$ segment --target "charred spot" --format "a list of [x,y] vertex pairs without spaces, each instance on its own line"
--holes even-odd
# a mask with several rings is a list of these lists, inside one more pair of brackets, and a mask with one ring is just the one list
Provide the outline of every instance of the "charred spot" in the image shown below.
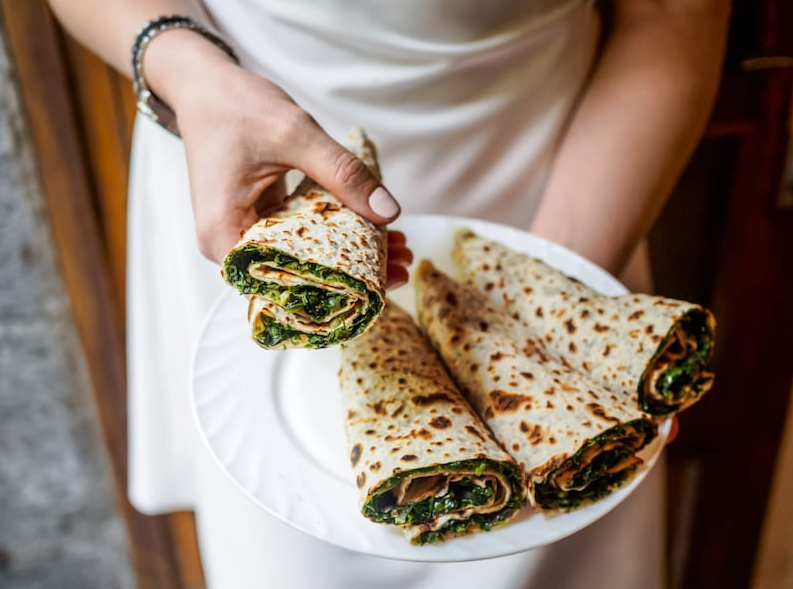
[[550,409],[554,409],[555,407],[555,405],[549,400],[547,400],[546,403],[546,408]]
[[593,415],[608,422],[619,423],[619,419],[613,417],[606,414],[604,407],[596,403],[589,403],[585,406]]
[[492,407],[488,406],[485,410],[483,415],[486,420],[488,420],[492,419],[495,415]]
[[542,318],[544,315],[543,308],[541,307],[537,307],[535,311],[535,315],[539,318]]
[[649,324],[645,327],[645,333],[647,333],[649,335],[653,334],[654,330],[654,326],[655,325]]
[[359,489],[362,488],[365,484],[366,480],[366,476],[364,472],[361,472],[356,478],[356,484]]
[[512,447],[513,451],[518,452],[520,449],[520,444],[516,442],[512,444]]
[[433,438],[433,436],[432,432],[431,432],[425,428],[422,428],[416,432],[415,433],[416,437],[419,437],[426,440]]
[[436,429],[445,429],[449,428],[452,424],[451,420],[444,416],[438,416],[431,420],[429,423],[430,426]]
[[566,329],[568,333],[572,334],[576,332],[576,326],[573,320],[572,319],[568,319],[564,324]]
[[543,391],[543,394],[549,396],[554,395],[556,391],[555,388],[556,387],[549,387]]
[[582,422],[581,421],[581,425],[588,427],[592,426],[592,422],[590,420],[586,420]]
[[574,342],[570,342],[568,346],[569,351],[572,353],[576,353],[577,349],[577,348]]
[[467,425],[465,428],[469,433],[483,441],[485,441],[484,437],[478,429],[471,425]]
[[445,393],[440,392],[438,393],[434,393],[427,395],[417,395],[412,397],[411,400],[416,406],[426,406],[438,403],[453,403],[454,401]]
[[501,390],[496,390],[489,393],[492,405],[498,413],[512,412],[517,411],[521,404],[532,404],[533,398],[528,396],[511,393]]
[[471,372],[475,372],[478,371],[479,367],[480,366],[476,363],[471,363],[469,369]]
[[652,343],[657,345],[662,339],[662,337],[657,334],[653,334],[651,337],[651,339]]
[[401,455],[400,460],[406,462],[411,462],[416,460],[419,458],[414,454],[406,454],[402,456]]
[[489,327],[489,325],[488,323],[484,321],[480,321],[479,325],[481,331],[488,331]]
[[358,385],[362,385],[363,383],[363,379],[361,377],[357,377],[359,378],[356,378],[356,382]]
[[585,309],[581,311],[580,316],[582,319],[586,319],[590,314],[589,310]]
[[566,410],[571,412],[574,411],[574,407],[573,406],[568,404],[567,406],[566,404]]
[[484,290],[488,292],[492,290],[495,286],[495,284],[491,282],[487,282],[484,286]]
[[376,414],[381,415],[385,415],[386,413],[385,407],[384,405],[384,401],[380,401],[376,402],[372,407],[373,410]]
[[556,444],[557,441],[555,437],[554,436],[550,436],[549,439],[549,443],[554,444]]
[[373,429],[368,429],[363,432],[367,435],[373,435],[377,432]]
[[522,420],[519,425],[520,430],[525,433],[527,433],[529,430],[529,426],[526,421]]
[[396,418],[399,414],[403,409],[404,409],[405,405],[403,401],[391,414],[391,418]]
[[606,344],[603,352],[603,356],[606,357],[609,355],[613,347],[611,344]]
[[373,472],[379,471],[382,466],[381,462],[377,461],[370,465],[369,469]]
[[504,356],[502,352],[498,352],[491,354],[490,359],[493,361],[497,361],[501,360]]
[[529,426],[526,438],[531,445],[535,446],[541,442],[543,438],[542,426],[538,424],[534,424]]
[[445,300],[449,305],[453,306],[457,306],[458,302],[456,295],[452,292],[450,292],[445,295]]
[[593,327],[594,331],[601,333],[609,330],[609,326],[603,325],[599,323],[595,323]]
[[594,391],[590,390],[587,391],[590,396],[595,399],[599,399],[599,396]]
[[532,294],[533,290],[532,288],[528,286],[524,286],[522,289],[522,292],[527,295],[528,295]]
[[297,236],[301,237],[305,237],[304,236],[307,230],[305,226],[300,226],[296,231]]
[[633,321],[637,320],[644,314],[644,310],[637,310],[630,314],[627,318],[629,321]]
[[362,451],[362,447],[360,443],[356,443],[351,450],[350,457],[350,461],[353,468],[356,467],[360,459]]
[[532,373],[528,372],[520,372],[520,375],[524,378],[528,380],[532,380],[534,379],[534,375]]
[[357,412],[355,410],[349,409],[347,413],[347,417],[348,419],[352,419],[356,417],[357,416]]
[[582,366],[584,370],[584,371],[588,372],[591,370],[591,366],[590,362],[586,361],[582,361]]

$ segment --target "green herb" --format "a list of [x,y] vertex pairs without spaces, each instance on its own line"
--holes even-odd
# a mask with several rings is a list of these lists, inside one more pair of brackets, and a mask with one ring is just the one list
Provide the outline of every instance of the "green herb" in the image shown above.
[[651,441],[657,433],[656,425],[648,419],[637,419],[622,425],[612,427],[586,443],[572,456],[566,460],[557,470],[580,469],[573,477],[571,486],[579,489],[566,491],[555,486],[552,482],[552,472],[544,480],[534,483],[534,494],[536,503],[547,509],[571,509],[586,501],[594,501],[609,494],[626,480],[633,467],[615,473],[607,474],[608,470],[640,448],[630,448],[626,446],[619,446],[598,454],[587,466],[580,468],[584,453],[593,446],[602,446],[609,442],[629,437],[629,430],[634,429],[645,436],[642,447]]
[[[468,506],[485,504],[495,491],[491,485],[480,486],[468,477],[449,484],[449,491],[440,497],[429,497],[409,505],[397,506],[393,490],[405,477],[441,471],[471,471],[481,473],[488,469],[504,473],[511,488],[510,498],[503,509],[483,517],[475,514],[470,519],[487,530],[521,507],[523,494],[521,475],[517,467],[513,464],[484,459],[458,461],[410,470],[402,471],[386,479],[367,500],[361,510],[366,517],[376,522],[401,525],[406,524],[419,524],[429,522],[439,516],[463,509]],[[440,540],[451,531],[452,522],[457,522],[459,526],[465,526],[463,533],[469,524],[467,520],[453,519],[439,530],[423,533],[418,543],[426,543]]]
[[349,325],[343,325],[326,335],[304,332],[277,322],[271,318],[262,317],[260,328],[253,335],[254,340],[264,348],[274,348],[289,340],[300,347],[323,348],[352,338],[361,333],[378,314],[383,304],[377,293],[368,289],[363,281],[353,278],[340,271],[311,262],[302,261],[284,252],[272,248],[264,250],[252,245],[243,247],[229,255],[224,262],[224,275],[227,282],[236,288],[240,293],[261,296],[280,305],[288,312],[302,312],[318,323],[326,322],[338,307],[347,304],[348,296],[311,285],[298,285],[289,287],[273,282],[259,280],[251,276],[247,269],[253,264],[271,261],[276,267],[290,270],[299,275],[312,275],[328,283],[342,283],[359,292],[367,293],[367,304],[364,311],[358,314]]
[[663,340],[648,364],[648,369],[641,377],[638,386],[639,401],[641,409],[653,415],[664,415],[674,412],[692,396],[697,397],[701,392],[702,381],[699,377],[710,359],[712,353],[713,333],[707,321],[707,314],[699,309],[691,309],[678,322],[686,334],[694,336],[697,343],[696,350],[674,362],[668,367],[658,380],[658,391],[665,400],[661,401],[647,397],[644,392],[647,373],[663,353],[674,334],[674,329]]

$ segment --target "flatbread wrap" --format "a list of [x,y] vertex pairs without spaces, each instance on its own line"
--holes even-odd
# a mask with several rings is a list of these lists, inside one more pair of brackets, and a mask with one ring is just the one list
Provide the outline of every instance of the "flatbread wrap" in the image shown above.
[[652,295],[632,293],[620,296],[605,296],[534,257],[514,250],[500,243],[464,230],[457,233],[453,257],[462,277],[487,295],[490,302],[516,319],[516,336],[540,337],[549,355],[609,388],[621,388],[631,391],[642,410],[657,416],[671,415],[690,406],[712,387],[714,374],[706,369],[714,348],[715,320],[710,311],[696,304]]
[[[250,299],[248,316],[253,338],[262,347],[270,349],[305,348],[321,348],[342,342],[361,334],[379,315],[385,298],[386,234],[384,229],[373,224],[342,204],[339,199],[307,177],[272,215],[261,219],[246,231],[224,260],[222,274],[226,281]],[[379,175],[375,148],[359,128],[350,133],[349,148]]]
[[339,378],[351,464],[356,480],[363,515],[375,522],[396,525],[413,544],[427,544],[491,529],[503,524],[515,515],[527,499],[521,471],[514,460],[497,442],[484,424],[459,393],[437,355],[410,316],[390,301],[375,325],[362,336],[342,345]]
[[541,342],[529,338],[519,343],[510,336],[510,317],[489,305],[483,295],[471,286],[455,281],[424,259],[415,273],[418,319],[460,389],[500,442],[524,468],[528,478],[529,498],[535,510],[566,511],[606,496],[632,476],[643,461],[636,453],[657,435],[656,423],[645,414],[625,395],[591,382],[584,376],[553,360],[544,350]]

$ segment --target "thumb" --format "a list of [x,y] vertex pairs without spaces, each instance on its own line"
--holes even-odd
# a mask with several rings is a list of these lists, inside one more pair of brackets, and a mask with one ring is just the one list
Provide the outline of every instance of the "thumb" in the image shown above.
[[318,132],[302,152],[301,170],[330,192],[351,209],[364,217],[377,224],[389,223],[398,217],[401,209],[396,200],[382,184],[379,178],[364,162],[327,135],[319,128]]

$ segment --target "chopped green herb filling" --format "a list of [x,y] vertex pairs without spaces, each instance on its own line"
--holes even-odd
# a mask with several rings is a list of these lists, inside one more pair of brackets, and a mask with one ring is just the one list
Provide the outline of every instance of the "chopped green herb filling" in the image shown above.
[[642,447],[651,441],[657,434],[657,428],[649,419],[637,419],[623,426],[612,427],[586,443],[560,466],[558,471],[581,468],[573,477],[571,485],[574,489],[566,491],[554,486],[551,474],[543,481],[534,483],[534,495],[536,503],[546,509],[572,509],[587,501],[595,501],[609,494],[625,482],[635,467],[630,467],[614,473],[607,473],[611,468],[640,448],[631,448],[627,446],[619,446],[598,454],[586,467],[580,468],[584,453],[593,446],[601,446],[611,441],[626,437],[629,427],[634,428],[644,436]]

